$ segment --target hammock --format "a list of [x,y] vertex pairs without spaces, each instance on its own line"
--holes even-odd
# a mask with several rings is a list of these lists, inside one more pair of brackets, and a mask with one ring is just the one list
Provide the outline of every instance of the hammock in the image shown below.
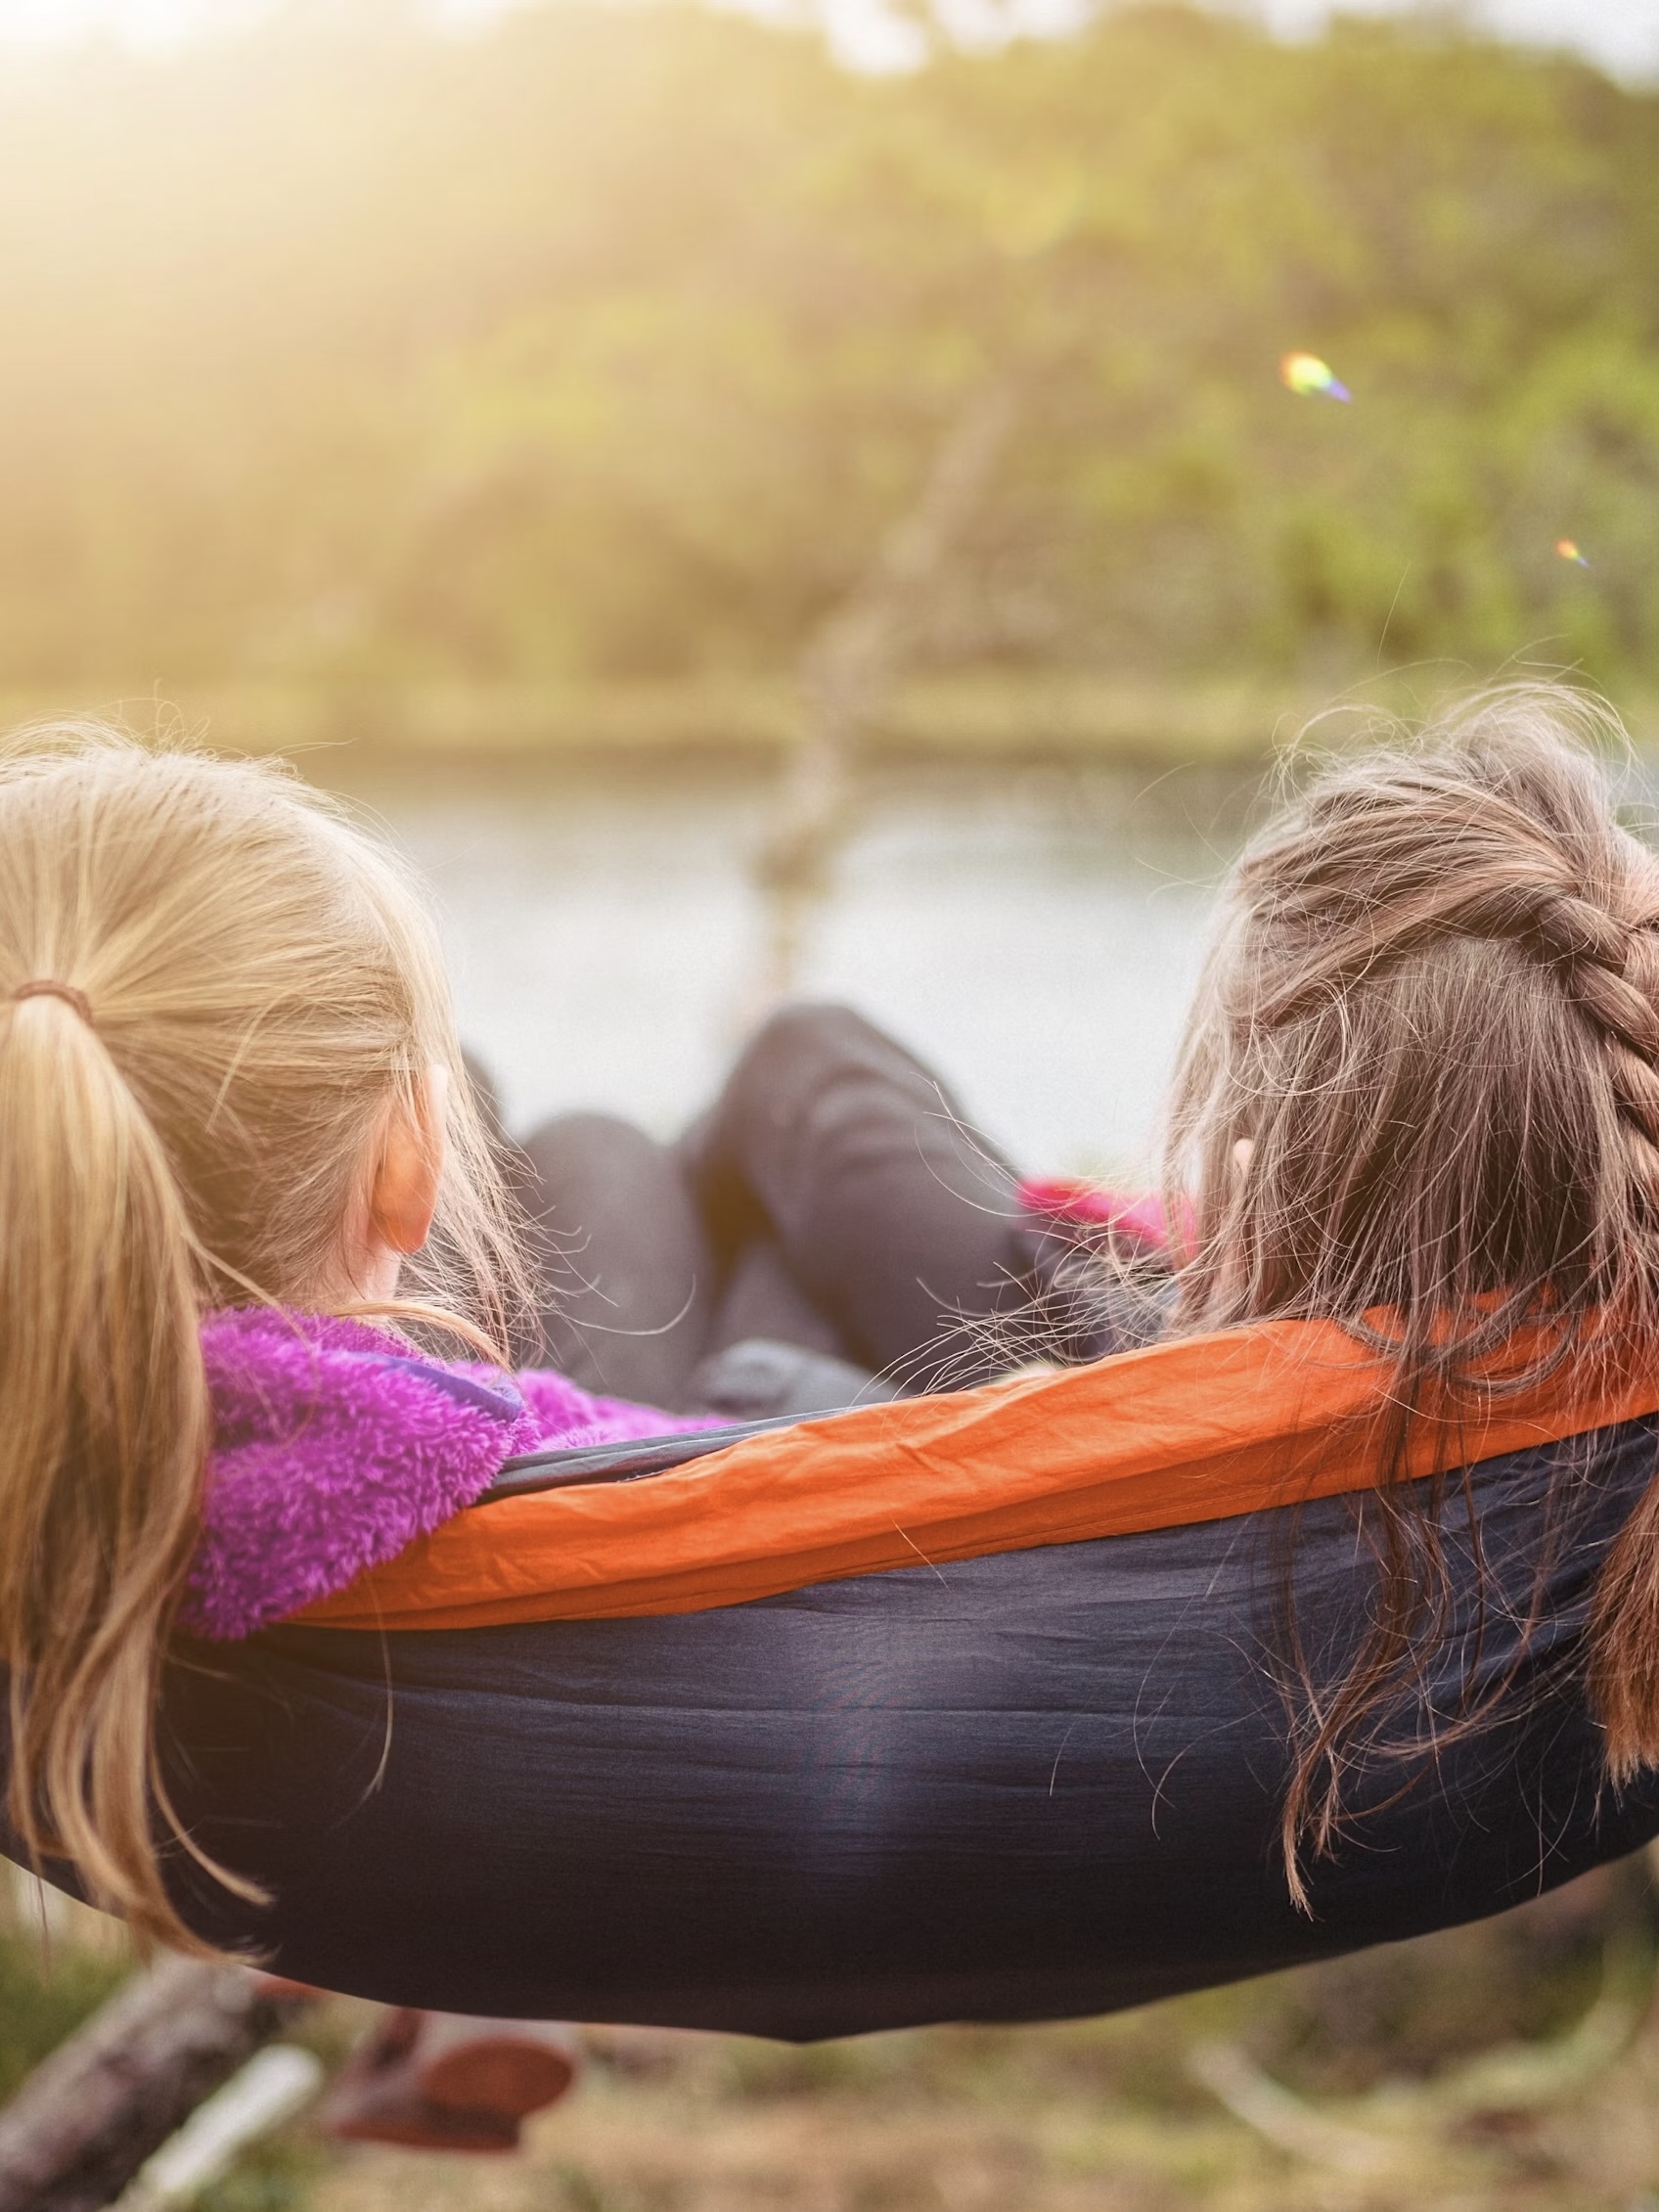
[[[485,1512],[457,1516],[304,1617],[339,1627],[430,1629],[695,1610],[786,1593],[826,1580],[1227,1518],[1366,1488],[1372,1477],[1369,1424],[1389,1387],[1385,1366],[1334,1325],[1280,1322],[1171,1341],[1069,1371],[950,1395],[868,1406],[824,1422],[755,1424],[712,1458],[678,1472],[706,1434],[674,1449],[542,1454],[510,1464]],[[1659,1379],[1613,1370],[1566,1398],[1557,1382],[1519,1396],[1502,1391],[1453,1421],[1417,1424],[1411,1471],[1425,1475],[1659,1410]],[[619,1489],[593,1478],[668,1467],[650,1487]]]
[[[181,1646],[166,1673],[161,1742],[170,1790],[200,1844],[271,1890],[268,1911],[244,1906],[178,1858],[180,1905],[206,1935],[263,1946],[286,1974],[373,1997],[448,2009],[711,2027],[804,2039],[945,2019],[1009,2019],[1099,2012],[1468,1920],[1540,1893],[1659,1832],[1659,1781],[1615,1800],[1598,1786],[1599,1743],[1577,1683],[1582,1629],[1597,1564],[1654,1470],[1659,1383],[1616,1377],[1588,1397],[1494,1398],[1479,1418],[1425,1433],[1414,1476],[1467,1461],[1492,1602],[1481,1617],[1461,1485],[1443,1485],[1454,1616],[1413,1693],[1350,1783],[1355,1834],[1312,1872],[1313,1914],[1291,1907],[1276,1840],[1286,1767],[1284,1709],[1270,1671],[1275,1603],[1288,1556],[1304,1642],[1320,1670],[1338,1666],[1359,1636],[1371,1574],[1362,1535],[1366,1422],[1383,1384],[1374,1364],[1335,1331],[1283,1325],[1164,1346],[1041,1380],[872,1408],[785,1429],[542,1457],[507,1469],[493,1497],[301,1619],[242,1646]],[[1435,1731],[1474,1703],[1483,1723],[1436,1746]],[[1551,1519],[1542,1502],[1562,1452],[1571,1462]]]

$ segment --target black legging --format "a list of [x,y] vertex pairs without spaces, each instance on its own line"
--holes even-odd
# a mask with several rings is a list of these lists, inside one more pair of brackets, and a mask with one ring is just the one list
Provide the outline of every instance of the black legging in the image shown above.
[[[1019,1204],[1015,1169],[964,1116],[940,1078],[891,1038],[846,1008],[799,1006],[776,1014],[745,1046],[713,1107],[672,1146],[608,1113],[557,1116],[509,1152],[546,1286],[538,1327],[517,1348],[520,1361],[554,1364],[589,1387],[678,1410],[803,1413],[863,1396],[969,1386],[1025,1358],[1088,1360],[1153,1338],[1162,1329],[1169,1278],[1157,1267],[1128,1279],[1065,1232],[1039,1227]],[[755,1339],[797,1348],[794,1376],[756,1369]]]
[[675,1409],[701,1402],[697,1381],[711,1356],[757,1337],[833,1357],[912,1390],[972,1384],[1011,1361],[1009,1339],[1042,1291],[1043,1244],[1019,1207],[1014,1169],[965,1119],[938,1078],[894,1040],[843,1007],[791,1007],[772,1017],[744,1048],[715,1105],[676,1145],[662,1145],[627,1121],[603,1113],[564,1114],[536,1129],[516,1156],[548,1291],[538,1346],[524,1349],[593,1388]]

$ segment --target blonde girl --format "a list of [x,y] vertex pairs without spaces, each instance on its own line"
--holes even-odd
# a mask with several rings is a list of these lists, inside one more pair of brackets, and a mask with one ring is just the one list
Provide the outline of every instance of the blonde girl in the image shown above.
[[498,1334],[518,1271],[503,1196],[460,1068],[441,962],[420,904],[392,863],[316,798],[277,772],[176,752],[156,755],[105,733],[30,732],[0,764],[0,1621],[11,1724],[10,1820],[29,1852],[71,1859],[91,1897],[146,1933],[188,1944],[160,1878],[152,1808],[174,1829],[152,1740],[157,1677],[199,1529],[212,1421],[200,1333],[204,1312],[230,1305],[395,1311],[399,1259],[438,1224],[448,1279],[423,1286],[479,1331]]
[[[9,1824],[20,1856],[69,1861],[86,1895],[148,1938],[199,1949],[168,1897],[163,1858],[195,1849],[170,1806],[154,1739],[158,1678],[173,1633],[263,1589],[268,1613],[393,1550],[480,1488],[506,1452],[539,1442],[649,1432],[666,1418],[590,1398],[548,1375],[527,1394],[484,1370],[425,1361],[394,1333],[399,1317],[435,1322],[488,1355],[526,1282],[511,1212],[460,1061],[441,959],[421,901],[390,858],[283,772],[177,751],[154,753],[106,731],[29,731],[0,762],[0,1634],[10,1737]],[[412,2141],[454,2139],[406,2088],[395,2116]],[[557,2039],[528,2102],[556,2094],[571,2071]],[[399,1299],[405,1258],[426,1246],[419,1299]],[[353,2132],[386,2133],[383,2110]]]

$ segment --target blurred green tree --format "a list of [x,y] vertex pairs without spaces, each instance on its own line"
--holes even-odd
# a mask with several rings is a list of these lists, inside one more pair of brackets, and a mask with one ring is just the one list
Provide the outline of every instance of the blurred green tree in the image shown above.
[[[835,68],[815,37],[690,8],[527,7],[465,41],[422,31],[402,5],[291,6],[257,28],[157,61],[102,50],[8,68],[0,88],[0,682],[137,687],[246,679],[521,681],[781,669],[864,568],[971,391],[1012,377],[1022,413],[924,640],[938,662],[1062,665],[1134,675],[1334,673],[1435,655],[1489,667],[1529,649],[1577,659],[1605,682],[1659,673],[1659,578],[1650,563],[1659,465],[1659,98],[1440,25],[1339,23],[1322,42],[1282,48],[1239,22],[1158,5],[1106,13],[1077,39],[937,57],[910,77],[864,79]],[[1356,395],[1349,407],[1282,389],[1278,357],[1301,346],[1328,357]],[[1563,535],[1585,547],[1588,569],[1555,556]]]

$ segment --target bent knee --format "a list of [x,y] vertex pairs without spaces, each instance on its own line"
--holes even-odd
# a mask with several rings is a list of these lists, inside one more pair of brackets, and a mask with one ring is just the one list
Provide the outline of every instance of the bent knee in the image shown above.
[[753,1032],[739,1055],[739,1071],[763,1070],[772,1079],[785,1078],[790,1070],[817,1071],[841,1063],[862,1065],[899,1050],[894,1040],[854,1008],[838,1002],[791,1002],[776,1011]]

